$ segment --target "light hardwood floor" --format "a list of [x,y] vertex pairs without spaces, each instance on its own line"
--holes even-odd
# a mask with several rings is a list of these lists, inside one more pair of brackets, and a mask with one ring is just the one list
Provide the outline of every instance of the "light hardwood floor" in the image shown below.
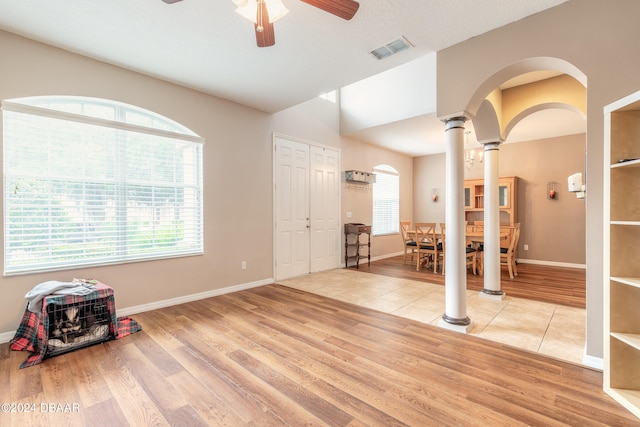
[[[0,402],[33,405],[34,412],[1,412],[1,426],[216,426],[292,426],[311,425],[334,426],[521,426],[614,426],[640,425],[639,421],[602,392],[602,373],[533,353],[279,285],[270,285],[135,315],[144,330],[127,337],[48,359],[32,368],[17,369],[27,354],[9,351],[7,343],[0,346]],[[55,412],[51,409],[65,409],[67,405],[73,412]]]

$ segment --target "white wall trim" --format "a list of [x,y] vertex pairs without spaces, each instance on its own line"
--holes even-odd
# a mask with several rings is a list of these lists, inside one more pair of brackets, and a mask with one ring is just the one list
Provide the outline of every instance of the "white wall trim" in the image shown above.
[[584,365],[598,370],[603,371],[604,367],[604,362],[603,358],[596,357],[594,356],[590,356],[585,354],[583,357],[583,363]]
[[[400,256],[404,254],[405,253],[401,251],[399,252],[393,253],[382,255],[381,255],[374,257],[371,258],[371,261],[375,261],[393,257]],[[365,262],[367,261],[365,257]]]
[[[388,258],[399,256],[404,254],[404,252],[396,252],[398,253],[393,253],[381,255],[375,257],[371,257],[371,262],[376,261]],[[360,258],[359,264],[367,264],[368,260],[366,256]],[[345,268],[345,264],[343,261],[341,264],[341,268]]]
[[8,332],[0,333],[0,343],[7,343],[15,336],[16,332],[17,331],[10,331]]
[[586,269],[586,264],[569,263],[539,260],[527,259],[518,258],[517,261],[518,263],[529,264],[543,265],[550,266],[561,267],[581,269]]
[[[275,283],[272,278],[260,280],[213,290],[174,298],[126,308],[122,309],[116,309],[118,317],[130,315],[167,307],[208,298],[262,286]],[[16,335],[16,330],[12,331],[0,333],[0,343],[7,343]]]
[[154,302],[137,306],[129,307],[122,309],[117,309],[117,316],[125,316],[181,304],[235,292],[274,283],[273,278],[256,281],[227,287],[199,293],[195,294],[187,295],[166,300]]

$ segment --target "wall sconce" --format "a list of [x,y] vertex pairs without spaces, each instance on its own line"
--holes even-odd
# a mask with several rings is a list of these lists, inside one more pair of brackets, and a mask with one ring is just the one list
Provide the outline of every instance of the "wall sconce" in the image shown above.
[[558,197],[557,187],[557,183],[555,182],[548,182],[547,185],[547,198],[551,200],[556,200]]
[[438,188],[433,188],[432,191],[432,200],[433,202],[437,202],[438,200]]

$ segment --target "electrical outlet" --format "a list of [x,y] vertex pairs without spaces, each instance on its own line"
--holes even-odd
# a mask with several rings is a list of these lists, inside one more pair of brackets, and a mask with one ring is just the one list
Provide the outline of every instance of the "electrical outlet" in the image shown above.
[[241,264],[241,268],[242,270],[246,270],[247,266],[247,265],[246,261],[242,261]]
[[529,250],[529,247],[527,243],[526,245],[525,243],[524,248],[525,251]]
[[352,212],[351,211],[347,211],[346,213],[346,217],[349,218],[353,217],[352,216]]

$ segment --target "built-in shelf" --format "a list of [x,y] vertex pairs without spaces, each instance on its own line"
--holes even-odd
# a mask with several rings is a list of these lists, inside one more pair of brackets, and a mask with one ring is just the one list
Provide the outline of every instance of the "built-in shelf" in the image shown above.
[[615,168],[634,167],[640,167],[640,159],[636,159],[638,160],[633,160],[625,162],[611,164],[611,169]]
[[640,351],[640,334],[617,333],[613,332],[609,335],[614,338]]
[[[640,91],[607,106],[604,110],[605,145],[604,156],[605,171],[603,180],[604,222],[604,287],[603,292],[604,308],[604,358],[603,385],[604,391],[635,415],[640,417],[640,265],[640,170]],[[632,159],[620,163],[620,159]]]
[[640,278],[632,277],[611,277],[610,279],[613,281],[627,285],[636,287],[640,288]]
[[640,407],[640,391],[636,390],[622,389],[617,388],[613,388],[609,390],[609,395],[611,396],[623,406],[633,413],[636,413],[634,409]]

